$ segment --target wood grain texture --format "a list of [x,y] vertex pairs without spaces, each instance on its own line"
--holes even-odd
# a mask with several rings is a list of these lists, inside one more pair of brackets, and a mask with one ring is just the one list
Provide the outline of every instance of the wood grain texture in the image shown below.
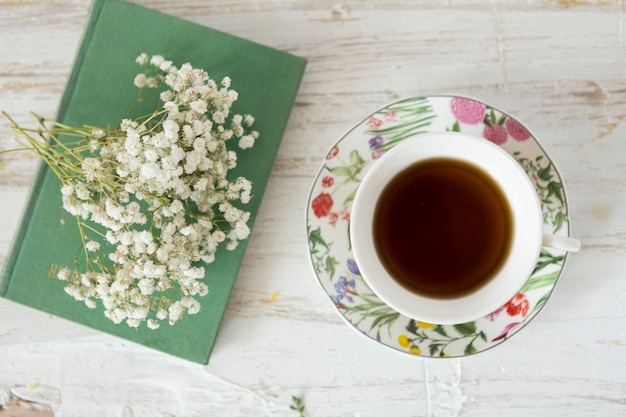
[[[194,365],[0,299],[0,390],[37,384],[59,394],[56,415],[66,417],[95,416],[296,416],[289,406],[292,395],[302,396],[308,416],[382,417],[449,416],[614,416],[626,414],[626,144],[626,33],[623,1],[480,1],[474,0],[304,1],[276,0],[254,1],[141,0],[136,3],[306,57],[309,63],[211,362],[207,367]],[[307,259],[304,214],[309,188],[326,152],[344,132],[375,109],[397,98],[453,92],[482,99],[524,120],[555,161],[566,181],[573,231],[583,242],[583,251],[570,258],[556,292],[540,315],[515,337],[496,349],[462,360],[424,360],[394,353],[362,337],[345,326],[314,279]],[[30,110],[53,118],[70,70],[89,6],[85,0],[0,0],[0,107],[25,124]],[[0,260],[6,256],[37,162],[27,154],[0,155]],[[0,120],[0,148],[14,146],[6,120]]]

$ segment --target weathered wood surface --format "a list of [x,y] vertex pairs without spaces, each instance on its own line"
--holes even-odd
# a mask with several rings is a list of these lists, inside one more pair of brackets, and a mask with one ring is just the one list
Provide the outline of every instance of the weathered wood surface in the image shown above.
[[[255,1],[140,0],[140,4],[306,57],[309,63],[211,363],[203,368],[0,299],[0,393],[16,387],[51,400],[58,416],[296,416],[289,408],[292,394],[303,398],[307,416],[554,416],[614,416],[626,414],[626,122],[626,33],[623,1],[547,1],[407,0],[338,2],[273,0]],[[502,346],[470,358],[439,361],[401,356],[361,337],[344,325],[311,275],[306,250],[304,211],[310,186],[326,152],[345,131],[376,108],[396,98],[439,93],[457,93],[478,97],[513,114],[527,123],[556,162],[567,183],[573,233],[583,241],[583,251],[570,258],[556,292],[538,318]],[[62,94],[88,10],[87,0],[0,0],[0,107],[24,123],[30,110],[52,118]],[[0,156],[0,259],[6,257],[37,163],[27,155]],[[0,148],[13,146],[6,120],[0,120]],[[20,415],[0,410],[0,416]]]

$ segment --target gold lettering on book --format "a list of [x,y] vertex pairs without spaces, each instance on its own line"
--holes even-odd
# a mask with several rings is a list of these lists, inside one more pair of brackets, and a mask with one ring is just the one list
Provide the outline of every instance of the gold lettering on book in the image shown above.
[[[80,282],[81,278],[80,274],[76,271],[54,263],[50,265],[48,271],[48,277],[51,278],[75,284]],[[58,276],[63,270],[67,275],[62,279]]]
[[163,310],[167,311],[171,304],[172,304],[173,300],[167,297],[163,296],[151,296],[150,299],[150,304],[149,309],[152,311],[158,311]]
[[56,279],[60,270],[61,267],[59,265],[55,264],[51,264],[48,271],[48,277]]

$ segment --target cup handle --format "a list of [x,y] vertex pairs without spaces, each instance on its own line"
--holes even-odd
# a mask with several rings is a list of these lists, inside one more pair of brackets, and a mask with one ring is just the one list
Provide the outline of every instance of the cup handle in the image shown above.
[[570,252],[577,252],[581,249],[581,244],[580,240],[573,238],[564,236],[548,234],[544,234],[543,239],[543,245],[551,248],[556,249],[562,250]]

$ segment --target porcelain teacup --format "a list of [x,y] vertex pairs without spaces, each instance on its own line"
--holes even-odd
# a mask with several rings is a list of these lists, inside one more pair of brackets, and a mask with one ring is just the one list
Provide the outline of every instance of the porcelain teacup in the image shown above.
[[[541,204],[533,183],[518,162],[501,147],[485,139],[456,132],[421,133],[404,140],[381,156],[364,176],[353,202],[349,232],[354,256],[366,283],[379,298],[395,310],[409,317],[426,322],[440,324],[465,323],[487,315],[502,306],[516,294],[532,273],[543,245],[576,252],[580,247],[580,242],[572,238],[544,234]],[[441,181],[443,171],[432,171],[431,177],[424,177],[425,167],[439,167],[443,162],[477,171],[488,188],[501,196],[503,211],[498,240],[485,240],[483,234],[490,234],[492,219],[501,215],[484,214],[484,205],[473,206],[482,201],[482,197],[472,199],[474,191],[458,183],[463,174],[449,174],[448,182],[430,189],[409,182],[395,198],[390,190],[405,177],[414,171],[429,181]],[[477,278],[470,284],[460,283],[486,255],[494,265],[472,272]],[[471,232],[460,231],[476,216],[462,217],[473,210],[482,215],[488,227],[478,223]],[[446,196],[429,199],[432,193],[443,188],[457,187]],[[422,206],[431,206],[439,199],[457,211],[450,211],[442,205],[428,211]],[[463,286],[447,293],[439,281]],[[432,287],[413,285],[424,275]],[[460,258],[466,259],[456,270],[452,266]],[[434,263],[427,271],[425,264]]]

